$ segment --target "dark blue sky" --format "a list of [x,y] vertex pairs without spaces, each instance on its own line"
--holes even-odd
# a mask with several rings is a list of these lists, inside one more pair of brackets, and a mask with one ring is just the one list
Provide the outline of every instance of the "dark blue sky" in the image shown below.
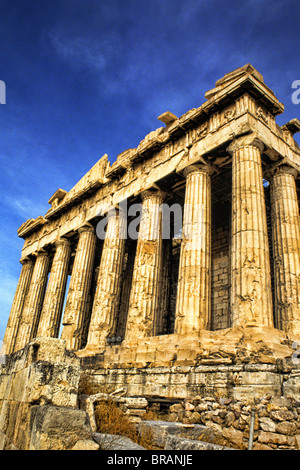
[[0,258],[0,340],[3,336],[20,270],[19,259],[23,241],[17,238],[17,229],[25,220],[45,213],[49,207],[47,201],[59,187],[69,190],[105,152],[112,163],[124,149],[136,147],[146,134],[161,126],[156,117],[168,109],[178,116],[204,103],[204,94],[224,74],[249,62],[263,74],[266,83],[286,107],[284,115],[277,118],[280,125],[299,115],[300,106],[291,103],[292,81],[300,79],[299,41],[300,37],[300,0],[247,0],[241,1],[195,0],[0,0],[0,79],[6,83],[7,103],[0,106],[0,179],[1,197]]

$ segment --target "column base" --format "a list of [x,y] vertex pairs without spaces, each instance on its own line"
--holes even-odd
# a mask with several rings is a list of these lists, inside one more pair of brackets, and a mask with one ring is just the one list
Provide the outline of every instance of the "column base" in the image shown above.
[[292,347],[294,338],[276,329],[264,327],[235,327],[229,329],[211,332],[202,332],[198,335],[169,335],[147,338],[139,343],[123,341],[122,345],[109,347],[97,355],[84,355],[80,351],[82,372],[81,381],[81,393],[97,393],[104,390],[110,393],[116,390],[122,390],[129,396],[157,397],[183,400],[187,398],[212,396],[251,400],[269,395],[274,396],[288,396],[300,400],[299,385],[300,363],[294,363],[292,355],[296,352]]
[[236,327],[215,331],[209,331],[203,330],[198,333],[181,335],[177,334],[163,335],[132,341],[124,340],[121,345],[98,347],[87,347],[75,353],[83,358],[99,354],[103,355],[103,363],[108,366],[129,367],[162,366],[181,365],[220,364],[261,363],[275,364],[277,359],[291,358],[295,350],[292,346],[294,341],[300,341],[300,336],[290,335],[273,327],[248,325],[243,327]]

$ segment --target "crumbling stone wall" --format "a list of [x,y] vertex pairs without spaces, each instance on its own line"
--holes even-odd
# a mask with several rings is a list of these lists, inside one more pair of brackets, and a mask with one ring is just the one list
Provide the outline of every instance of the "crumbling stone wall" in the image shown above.
[[244,450],[248,448],[251,410],[255,410],[253,450],[296,449],[300,449],[300,402],[291,398],[273,397],[269,395],[253,402],[223,398],[217,399],[213,397],[208,397],[174,404],[170,408],[169,420],[186,424],[202,424],[212,428],[216,436],[215,440],[218,444]]
[[121,410],[131,423],[135,424],[139,423],[146,414],[146,409],[148,405],[148,401],[142,397],[128,397],[124,396],[124,389],[119,389],[120,394],[116,393],[118,390],[110,394],[101,392],[96,394],[90,395],[85,394],[83,395],[79,395],[80,408],[87,412],[93,432],[97,430],[95,414],[95,407],[101,403],[114,403]]
[[81,439],[91,440],[91,427],[86,413],[77,407],[77,396],[80,373],[79,361],[75,354],[65,350],[65,341],[49,338],[38,338],[31,342],[23,349],[7,358],[6,363],[1,366],[0,383],[0,450],[26,450],[30,449],[41,450],[70,449]]

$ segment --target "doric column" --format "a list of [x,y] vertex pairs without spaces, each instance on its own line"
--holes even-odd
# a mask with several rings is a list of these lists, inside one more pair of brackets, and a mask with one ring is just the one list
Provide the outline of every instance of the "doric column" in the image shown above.
[[135,341],[141,338],[152,336],[157,334],[157,321],[159,294],[159,288],[161,283],[162,251],[162,216],[161,205],[164,199],[164,195],[161,191],[153,190],[146,190],[141,195],[143,202],[135,260],[129,304],[126,333],[126,340],[131,341]]
[[41,251],[37,253],[32,276],[30,285],[21,317],[19,330],[15,347],[15,350],[22,349],[31,339],[35,337],[42,307],[48,276],[50,260],[49,255],[46,251]]
[[184,207],[183,228],[180,258],[177,293],[176,308],[175,333],[184,334],[198,332],[202,329],[208,329],[210,325],[211,291],[211,184],[210,171],[206,167],[198,165],[194,165],[183,170],[186,177],[186,186]]
[[96,240],[94,228],[89,225],[85,225],[78,230],[79,234],[79,238],[73,266],[66,304],[63,319],[63,328],[61,338],[66,340],[68,350],[69,349],[77,350],[81,348],[83,331],[85,323],[88,308],[94,261]]
[[300,233],[299,210],[295,181],[295,176],[297,176],[297,171],[290,167],[286,166],[282,166],[276,170],[271,181],[271,198],[272,220],[273,248],[275,285],[275,319],[276,327],[285,331],[296,335],[300,335]]
[[16,290],[5,333],[3,342],[5,350],[5,354],[10,354],[14,351],[14,347],[19,326],[21,316],[26,297],[29,287],[34,267],[34,263],[32,259],[26,258],[20,261],[22,265],[22,267],[19,279]]
[[68,268],[71,250],[70,245],[70,241],[62,238],[55,242],[56,249],[52,265],[44,301],[39,324],[37,334],[37,336],[47,337],[51,337],[55,338],[58,337],[59,330],[67,281],[68,275]]
[[238,139],[232,143],[228,150],[232,152],[232,230],[231,253],[231,303],[232,325],[273,326],[273,318],[269,246],[267,227],[266,211],[261,159],[262,143],[252,135],[243,138]]
[[97,287],[94,299],[88,336],[87,347],[94,347],[103,348],[106,344],[106,338],[114,333],[116,326],[117,315],[120,297],[121,281],[123,263],[125,251],[126,233],[126,218],[122,211],[114,209],[107,213],[108,221],[99,269]]

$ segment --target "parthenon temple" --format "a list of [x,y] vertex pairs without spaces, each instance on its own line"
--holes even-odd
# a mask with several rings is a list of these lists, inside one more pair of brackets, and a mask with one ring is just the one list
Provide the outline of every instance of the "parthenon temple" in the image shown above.
[[[178,117],[168,110],[158,117],[161,127],[149,133],[136,147],[123,151],[112,165],[106,153],[71,190],[58,189],[49,200],[50,207],[46,214],[26,221],[18,230],[18,236],[24,239],[21,261],[21,271],[4,338],[5,355],[12,357],[38,338],[56,338],[79,357],[84,379],[94,387],[107,383],[128,387],[133,395],[181,396],[219,388],[229,393],[239,385],[245,392],[253,386],[257,391],[280,388],[275,367],[278,361],[291,357],[296,348],[292,346],[300,337],[300,223],[299,219],[300,149],[293,136],[300,131],[300,121],[294,118],[280,127],[276,122],[276,116],[284,112],[284,107],[255,68],[248,64],[227,74],[216,82],[214,88],[206,92],[204,103]],[[256,373],[245,375],[245,364],[256,364]]]

